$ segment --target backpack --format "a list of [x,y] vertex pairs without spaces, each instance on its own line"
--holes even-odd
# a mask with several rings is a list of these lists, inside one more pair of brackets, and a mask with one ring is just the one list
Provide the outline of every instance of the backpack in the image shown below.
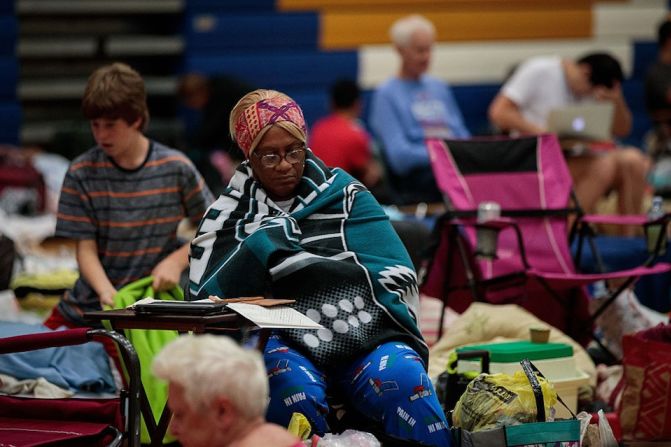
[[46,201],[46,186],[43,176],[32,164],[28,158],[11,156],[9,152],[0,152],[0,208],[8,214],[16,214],[28,216],[44,212]]

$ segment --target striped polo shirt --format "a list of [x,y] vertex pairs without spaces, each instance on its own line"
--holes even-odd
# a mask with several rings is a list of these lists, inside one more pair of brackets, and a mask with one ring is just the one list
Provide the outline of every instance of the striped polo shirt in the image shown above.
[[[196,225],[214,198],[192,163],[183,153],[152,141],[146,159],[138,168],[131,170],[121,168],[97,146],[73,160],[63,182],[57,215],[56,236],[79,240],[96,240],[100,261],[111,282],[117,289],[133,281],[149,275],[155,266],[185,242],[177,239],[177,227],[185,217]],[[82,277],[60,303],[59,310],[71,320],[80,321],[79,315],[81,311],[100,309],[98,296]]]

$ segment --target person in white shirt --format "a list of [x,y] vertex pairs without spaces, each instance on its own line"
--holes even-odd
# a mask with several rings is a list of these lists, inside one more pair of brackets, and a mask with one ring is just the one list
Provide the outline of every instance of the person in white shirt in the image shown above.
[[[621,86],[624,76],[619,62],[611,55],[604,53],[592,53],[576,60],[564,59],[557,56],[533,58],[524,62],[517,68],[490,105],[489,116],[492,123],[502,130],[514,133],[529,134],[547,132],[547,119],[552,109],[586,100],[609,101],[614,105],[612,131],[613,137],[625,137],[632,129],[632,116],[623,95]],[[618,211],[622,214],[640,214],[646,185],[646,175],[650,164],[648,159],[638,148],[628,147],[620,148],[595,155],[568,156],[567,162],[574,181],[574,187],[579,201],[586,212],[594,212],[598,200],[612,190],[618,192]],[[634,229],[624,226],[623,233],[630,234]]]

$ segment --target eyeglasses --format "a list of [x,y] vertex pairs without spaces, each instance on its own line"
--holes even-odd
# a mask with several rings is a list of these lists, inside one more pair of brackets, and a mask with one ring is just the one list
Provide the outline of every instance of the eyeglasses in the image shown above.
[[305,146],[301,146],[303,147],[291,149],[287,152],[283,156],[277,153],[267,153],[259,156],[256,152],[251,153],[260,159],[261,165],[265,168],[274,168],[280,164],[283,159],[292,165],[304,162],[306,154]]

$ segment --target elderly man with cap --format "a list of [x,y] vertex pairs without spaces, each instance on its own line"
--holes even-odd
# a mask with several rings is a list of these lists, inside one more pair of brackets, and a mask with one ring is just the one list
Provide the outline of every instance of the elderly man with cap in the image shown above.
[[263,351],[271,387],[267,420],[286,426],[295,411],[306,416],[316,434],[331,432],[330,398],[335,395],[357,419],[385,435],[435,446],[450,446],[448,425],[426,371],[428,350],[417,326],[418,297],[417,280],[410,258],[381,207],[361,183],[339,168],[328,169],[306,146],[307,132],[301,108],[289,97],[273,90],[257,90],[245,95],[231,111],[230,132],[246,156],[227,188],[207,212],[192,243],[190,263],[190,294],[195,300],[214,295],[224,298],[259,295],[296,299],[295,308],[323,326],[319,329],[278,329],[272,333]]

